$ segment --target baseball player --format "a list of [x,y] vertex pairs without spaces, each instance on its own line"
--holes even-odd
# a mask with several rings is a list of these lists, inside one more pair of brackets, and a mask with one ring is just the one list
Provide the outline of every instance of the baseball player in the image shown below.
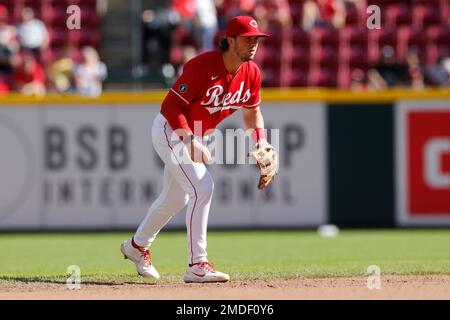
[[[211,160],[211,154],[202,142],[202,138],[206,131],[213,129],[224,119],[240,108],[243,112],[243,121],[246,129],[252,130],[252,138],[256,144],[251,153],[260,169],[259,189],[264,189],[278,171],[278,158],[273,148],[265,139],[263,118],[259,108],[261,79],[259,68],[252,60],[257,50],[259,38],[269,36],[259,31],[257,23],[252,17],[239,16],[230,20],[226,28],[226,36],[219,42],[220,51],[212,51],[201,54],[187,62],[180,77],[169,91],[162,104],[161,111],[154,120],[152,128],[152,138],[153,146],[165,165],[163,188],[161,194],[150,207],[146,216],[139,226],[134,236],[121,244],[121,253],[135,263],[139,275],[159,279],[159,274],[151,262],[149,248],[157,235],[173,216],[187,205],[186,220],[189,261],[187,270],[184,276],[184,282],[227,282],[230,278],[228,274],[217,271],[207,258],[206,245],[207,223],[214,186],[212,178],[204,163]],[[189,159],[181,158],[175,151],[180,146]],[[201,125],[200,133],[194,130],[196,123]]]

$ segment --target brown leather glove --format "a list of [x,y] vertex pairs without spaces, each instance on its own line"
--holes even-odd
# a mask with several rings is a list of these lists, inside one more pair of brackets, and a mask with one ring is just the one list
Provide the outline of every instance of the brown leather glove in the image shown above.
[[260,179],[258,185],[258,189],[263,190],[271,182],[274,177],[278,172],[279,166],[279,161],[278,156],[273,146],[269,144],[266,140],[260,140],[255,146],[253,150],[248,155],[254,157],[258,166],[260,170]]

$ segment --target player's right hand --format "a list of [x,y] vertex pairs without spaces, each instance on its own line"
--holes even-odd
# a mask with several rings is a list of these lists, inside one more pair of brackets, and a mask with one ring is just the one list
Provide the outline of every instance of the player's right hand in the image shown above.
[[199,163],[210,162],[212,158],[208,148],[196,140],[194,138],[193,140],[186,144],[186,146],[189,152],[191,158],[193,162]]

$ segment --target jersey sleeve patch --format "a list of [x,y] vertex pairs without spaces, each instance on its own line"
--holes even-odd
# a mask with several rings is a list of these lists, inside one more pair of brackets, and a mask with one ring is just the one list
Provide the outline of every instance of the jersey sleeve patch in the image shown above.
[[179,88],[179,92],[181,93],[185,93],[186,91],[187,93],[188,87],[187,85],[183,83],[184,84],[180,84],[178,90]]

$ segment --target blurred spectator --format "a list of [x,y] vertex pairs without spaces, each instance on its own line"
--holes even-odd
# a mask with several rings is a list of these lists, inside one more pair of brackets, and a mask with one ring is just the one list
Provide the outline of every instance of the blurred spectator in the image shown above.
[[172,9],[174,9],[179,14],[181,19],[187,21],[192,21],[194,18],[196,11],[196,0],[172,0]]
[[367,89],[367,85],[364,72],[362,69],[356,68],[358,69],[354,69],[351,73],[351,78],[350,89],[353,91],[366,91]]
[[242,15],[245,16],[250,15],[248,16],[253,16],[254,11],[258,0],[214,0],[215,4],[219,23],[219,29],[225,29],[228,21],[233,17]]
[[437,63],[426,66],[425,71],[425,75],[427,80],[427,84],[437,87],[446,87],[450,86],[450,58],[448,57],[442,56],[438,58]]
[[[262,45],[262,51],[270,47],[274,48],[279,54],[272,59],[278,59],[278,62],[273,64],[279,66],[279,72],[275,75],[271,76],[272,80],[280,86],[285,87],[289,86],[290,78],[291,62],[293,54],[292,41],[292,22],[289,2],[286,0],[259,0],[254,15],[258,23],[260,30],[272,35]],[[264,82],[268,78],[264,72],[263,80]]]
[[13,60],[19,49],[19,45],[17,39],[17,35],[15,27],[8,24],[8,11],[4,5],[0,5],[0,93],[8,93],[10,88],[9,81],[13,71]]
[[183,32],[186,33],[188,38],[192,38],[195,42],[195,27],[194,22],[197,8],[196,7],[196,0],[172,0],[171,10],[177,13],[180,18],[180,22],[177,29],[182,29]]
[[8,10],[2,5],[0,5],[0,46],[7,48],[9,52],[17,53],[19,49],[19,44],[17,38],[17,31],[15,27],[8,24]]
[[143,46],[142,44],[143,51],[142,55],[143,59],[143,64],[155,71],[159,70],[160,67],[170,62],[170,54],[172,35],[173,30],[180,23],[180,18],[177,12],[170,8],[165,8],[156,11],[152,10],[146,10],[142,12]]
[[22,94],[28,96],[35,96],[40,97],[46,95],[46,90],[45,83],[46,81],[44,69],[42,67],[37,61],[35,56],[30,52],[26,52],[21,53],[18,65],[15,69],[12,77],[12,81],[14,88]]
[[345,25],[361,25],[361,23],[366,21],[367,17],[367,0],[343,0],[343,4],[345,12],[345,16],[343,18]]
[[410,84],[413,89],[417,90],[424,89],[425,85],[424,78],[424,66],[421,64],[417,50],[417,48],[413,47],[408,50],[408,53],[406,59],[410,80]]
[[180,48],[179,52],[177,52],[178,57],[176,59],[178,63],[174,67],[175,72],[174,72],[176,77],[177,77],[181,76],[184,64],[197,55],[198,55],[198,52],[195,46],[189,45],[188,45],[181,48]]
[[185,46],[183,50],[183,63],[181,67],[179,68],[179,72],[178,76],[180,76],[182,72],[182,68],[186,63],[197,55],[198,55],[198,52],[195,47],[191,46]]
[[402,86],[406,86],[410,84],[408,80],[408,66],[405,64],[397,62],[395,58],[395,54],[394,49],[390,46],[386,46],[382,48],[380,60],[373,68],[369,70],[368,74],[369,84],[370,88],[377,90],[384,89],[390,87]]
[[268,32],[270,32],[269,28],[270,29],[280,32],[282,37],[284,32],[285,32],[292,27],[292,21],[291,19],[289,2],[286,0],[259,0],[258,4],[255,9],[255,17],[258,22],[259,28]]
[[82,49],[82,62],[75,67],[75,71],[74,73],[77,92],[83,95],[94,97],[101,95],[102,91],[102,82],[106,79],[107,75],[107,69],[104,63],[100,61],[97,51],[93,47],[87,46]]
[[60,49],[57,57],[49,67],[47,72],[50,86],[52,90],[58,93],[63,93],[72,91],[72,86],[73,72],[75,67],[75,63],[72,58],[72,47],[66,47]]
[[0,74],[0,96],[3,95],[8,94],[10,91],[10,87],[8,78],[5,76]]
[[343,0],[342,3],[345,10],[346,11],[355,9],[358,13],[359,12],[363,11],[363,15],[367,15],[366,11],[368,4],[367,5],[367,0]]
[[303,9],[302,26],[305,30],[309,30],[315,27],[329,27],[338,29],[344,26],[345,22],[345,9],[344,4],[342,0],[306,0],[303,4]]
[[48,31],[44,23],[40,20],[35,17],[33,9],[28,7],[24,7],[22,11],[22,23],[19,25],[18,30],[19,39],[21,46],[23,49],[32,51],[35,56],[39,57],[42,50],[47,48],[49,44],[49,36]]
[[196,0],[196,13],[195,26],[197,41],[199,45],[199,51],[206,51],[214,49],[214,37],[217,31],[218,25],[217,14],[214,2],[213,0]]

